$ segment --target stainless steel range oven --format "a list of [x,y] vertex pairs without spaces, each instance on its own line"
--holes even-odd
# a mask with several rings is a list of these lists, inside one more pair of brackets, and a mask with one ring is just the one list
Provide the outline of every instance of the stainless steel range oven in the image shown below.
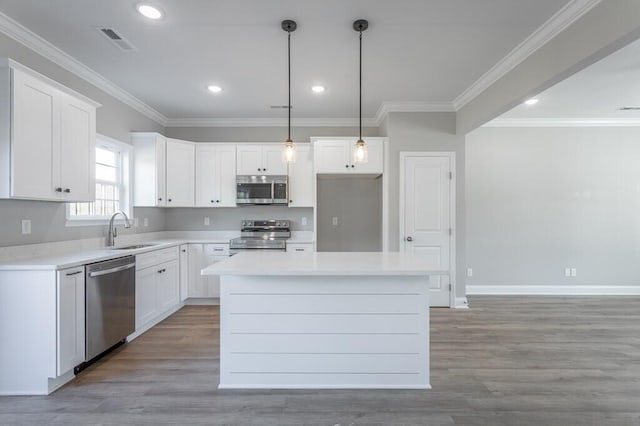
[[286,251],[286,241],[291,237],[290,224],[289,220],[242,220],[241,237],[230,240],[230,256],[243,251],[267,250],[274,251]]

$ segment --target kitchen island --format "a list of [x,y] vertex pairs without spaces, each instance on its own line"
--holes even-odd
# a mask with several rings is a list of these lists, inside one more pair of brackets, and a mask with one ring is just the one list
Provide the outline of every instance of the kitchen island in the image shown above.
[[201,272],[205,275],[220,275],[220,388],[370,388],[429,389],[429,276],[448,275],[448,271],[428,270],[421,258],[402,253],[293,253],[256,251],[242,253],[208,267]]

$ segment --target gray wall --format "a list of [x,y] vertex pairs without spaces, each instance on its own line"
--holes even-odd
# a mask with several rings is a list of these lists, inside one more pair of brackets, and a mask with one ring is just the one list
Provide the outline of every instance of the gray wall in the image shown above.
[[389,203],[390,207],[389,222],[389,238],[391,250],[398,250],[400,241],[399,216],[399,175],[400,167],[399,152],[404,151],[451,151],[456,153],[456,167],[457,171],[456,182],[456,222],[454,227],[456,242],[457,282],[456,293],[459,298],[465,295],[464,283],[465,259],[465,199],[464,194],[465,176],[465,149],[464,136],[456,136],[456,113],[390,113],[388,118],[387,129],[389,140]]
[[[473,277],[467,279],[467,285],[640,285],[640,185],[640,128],[480,128],[467,136],[467,265],[473,269]],[[577,278],[564,278],[565,267],[577,268]]]
[[[282,142],[286,139],[287,131],[286,127],[170,127],[166,129],[166,136],[173,138],[196,142]],[[358,136],[358,129],[356,126],[348,127],[292,127],[291,131],[293,142],[309,142],[310,138],[314,136],[320,137],[325,136]],[[367,136],[378,136],[378,127],[364,127],[363,134]]]
[[528,57],[523,62],[507,73],[458,111],[458,133],[464,134],[493,119],[529,98],[537,94],[601,59],[640,37],[640,2],[636,0],[606,0],[601,2],[579,19]]
[[[97,132],[124,142],[129,142],[129,132],[134,130],[164,132],[163,127],[116,99],[82,79],[67,71],[3,34],[0,34],[0,57],[9,57],[86,96],[102,104],[97,111]],[[0,200],[0,246],[4,246],[97,237],[105,234],[105,226],[65,227],[65,205],[60,203],[7,200]],[[142,214],[149,218],[150,226],[146,228],[139,227],[136,232],[150,232],[164,229],[164,220],[163,211],[156,209],[135,209],[134,214],[138,216]],[[21,235],[20,219],[32,219],[32,235]]]
[[[317,247],[318,251],[382,251],[382,179],[345,177],[343,178],[323,178],[317,180]],[[338,217],[338,226],[332,224],[332,217]]]
[[[65,227],[66,203],[14,200],[0,200],[0,246],[8,246],[72,240],[106,236],[107,226],[79,226]],[[164,213],[161,209],[151,208],[134,208],[134,217],[139,218],[139,227],[127,230],[118,225],[118,233],[120,234],[163,231],[165,227]],[[21,219],[28,219],[32,221],[32,234],[21,235]],[[143,227],[143,218],[148,218],[149,226]]]
[[[293,231],[313,231],[313,208],[290,208],[282,206],[246,206],[244,207],[216,208],[176,208],[166,209],[166,229],[173,231],[240,231],[240,222],[244,219],[252,220],[259,219],[277,219],[290,220]],[[204,226],[204,217],[210,217],[210,226]],[[302,217],[307,217],[307,226],[302,226]]]

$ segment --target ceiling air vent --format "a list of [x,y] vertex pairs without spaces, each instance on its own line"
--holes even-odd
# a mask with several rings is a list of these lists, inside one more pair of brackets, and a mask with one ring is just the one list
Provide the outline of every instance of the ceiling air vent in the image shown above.
[[120,35],[112,28],[98,28],[98,31],[121,50],[126,51],[133,51],[137,49],[127,40]]

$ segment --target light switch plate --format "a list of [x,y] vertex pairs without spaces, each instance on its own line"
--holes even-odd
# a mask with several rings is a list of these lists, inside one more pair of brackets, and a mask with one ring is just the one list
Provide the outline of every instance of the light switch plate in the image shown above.
[[204,224],[205,226],[209,226],[210,224],[210,218],[208,217],[204,217]]
[[144,218],[143,221],[143,225],[144,227],[148,227],[149,223],[148,218]]
[[467,268],[467,277],[472,277],[473,275],[473,269],[471,268]]
[[577,275],[577,269],[575,268],[571,268],[571,277],[576,277]]
[[338,217],[333,217],[332,220],[332,225],[334,226],[338,226]]
[[569,268],[565,268],[565,269],[564,273],[565,277],[570,277],[571,275],[571,269]]
[[31,220],[25,219],[21,221],[21,230],[22,234],[31,234]]
[[308,217],[302,217],[301,222],[302,226],[307,226],[308,223],[307,218]]

